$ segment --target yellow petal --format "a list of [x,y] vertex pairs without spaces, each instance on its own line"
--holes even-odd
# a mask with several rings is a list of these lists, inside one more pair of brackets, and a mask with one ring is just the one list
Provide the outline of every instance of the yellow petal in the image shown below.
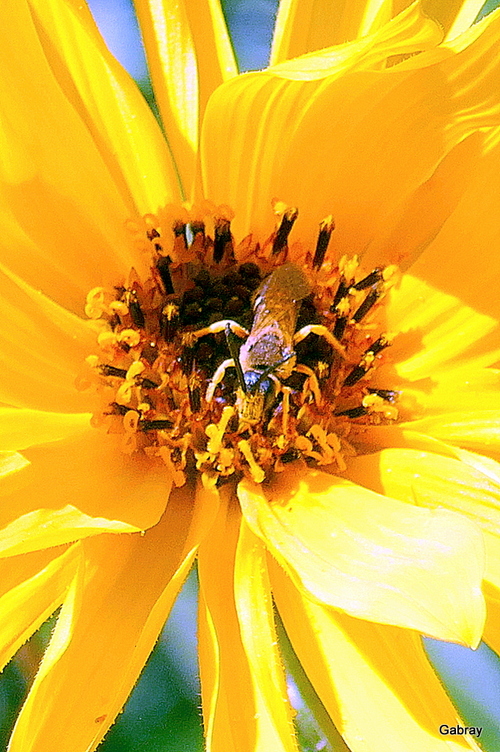
[[13,452],[0,452],[0,477],[4,477],[16,472],[28,466],[29,465],[29,461],[19,453]]
[[[428,284],[459,299],[467,306],[485,315],[498,319],[500,315],[500,304],[495,290],[500,280],[500,261],[492,250],[500,241],[500,230],[492,215],[497,211],[500,164],[500,143],[488,149],[487,153],[477,159],[469,174],[467,187],[449,218],[411,267],[411,274],[424,280]],[[491,115],[492,120],[500,117],[492,113],[493,101],[490,107],[484,107],[485,119]],[[446,191],[452,181],[448,180],[443,187]],[[462,96],[469,94],[465,89]],[[494,97],[491,91],[488,96]]]
[[267,728],[263,735],[265,739],[257,748],[290,751],[298,751],[293,728],[290,705],[288,703],[284,674],[277,648],[277,639],[274,622],[273,606],[266,562],[266,549],[261,540],[254,535],[243,520],[237,547],[234,576],[236,609],[238,614],[242,642],[249,662],[256,701],[256,709],[262,725]]
[[[81,310],[82,290],[84,294],[108,275],[116,281],[123,272],[123,260],[127,262],[126,270],[132,265],[132,244],[124,224],[131,211],[130,202],[126,205],[92,135],[54,76],[42,49],[27,0],[7,0],[0,5],[0,23],[4,32],[0,88],[0,109],[2,113],[0,136],[1,169],[0,174],[0,204],[2,216],[1,251],[2,262],[30,283],[73,310]],[[23,85],[12,85],[21,80]]]
[[441,440],[487,454],[500,452],[500,410],[476,410],[478,411],[448,413],[411,422],[408,427],[418,432],[430,435]]
[[369,0],[365,2],[347,3],[342,0],[333,1],[329,0],[283,0],[279,5],[273,41],[271,60],[272,65],[313,51],[361,38],[383,25],[409,3],[389,0]]
[[337,477],[316,471],[309,471],[300,478],[289,473],[264,492],[262,487],[245,480],[240,483],[238,493],[246,521],[291,576],[295,583],[319,601],[366,619],[413,628],[440,638],[476,645],[480,638],[484,617],[484,605],[480,590],[483,568],[482,538],[477,528],[463,517],[443,509],[427,510],[380,495]]
[[133,81],[107,49],[87,8],[78,0],[29,0],[45,54],[58,83],[75,107],[88,128],[125,203],[142,214],[180,199],[180,195],[174,166],[162,133],[150,109]]
[[36,410],[30,410],[7,408],[0,408],[0,451],[21,450],[33,445],[59,440],[88,429],[91,415],[83,413],[68,414],[44,412]]
[[210,94],[223,81],[235,75],[237,71],[222,12],[218,0],[183,0],[176,2],[169,0],[136,0],[135,5],[142,32],[156,97],[167,137],[177,168],[182,191],[185,197],[189,197],[195,173],[199,125]]
[[413,449],[393,449],[384,449],[380,452],[354,458],[349,464],[347,476],[355,482],[361,482],[379,493],[383,493],[412,505],[424,506],[431,509],[440,509],[445,508],[463,513],[487,531],[500,533],[500,464],[490,461],[497,469],[496,479],[487,468],[474,467],[451,457]]
[[460,33],[466,30],[472,25],[478,14],[484,4],[484,0],[423,0],[423,5],[424,11],[430,15],[433,19],[437,20],[440,24],[447,32],[447,38],[452,39]]
[[215,202],[231,205],[236,212],[235,229],[241,237],[252,231],[261,237],[272,230],[271,201],[276,196],[300,210],[292,236],[314,245],[319,221],[333,213],[336,225],[331,252],[366,248],[378,234],[380,225],[420,186],[427,181],[449,150],[479,128],[498,123],[497,83],[500,71],[497,51],[500,34],[500,18],[491,20],[459,54],[447,49],[442,60],[425,64],[427,52],[410,58],[415,66],[407,70],[398,65],[387,70],[343,72],[342,77],[315,81],[292,81],[274,77],[267,71],[245,75],[222,85],[213,95],[207,108],[201,141],[204,188]]
[[11,752],[19,752],[33,746],[65,752],[95,748],[121,709],[156,641],[174,600],[189,570],[201,535],[212,515],[212,504],[204,503],[204,524],[200,519],[191,526],[194,502],[192,490],[181,489],[174,492],[165,515],[159,524],[144,535],[120,536],[103,536],[83,544],[82,568],[64,604],[51,641],[15,728],[10,745]]
[[484,314],[465,304],[461,298],[449,294],[408,273],[403,276],[398,289],[393,292],[387,308],[387,330],[399,333],[393,343],[397,374],[407,380],[430,379],[429,389],[432,385],[432,379],[457,363],[463,368],[467,366],[472,369],[493,364],[499,358],[498,338],[498,322],[493,316]]
[[75,377],[82,367],[84,359],[95,347],[95,335],[88,323],[61,307],[27,284],[0,264],[0,345],[2,352],[2,377],[0,385],[0,401],[18,406],[52,411],[85,412],[89,410],[89,399],[87,394],[77,391],[75,387]]
[[483,586],[487,605],[487,616],[483,638],[486,643],[498,654],[500,650],[500,542],[499,534],[494,535],[486,532],[485,536],[486,548],[486,563],[485,582]]
[[0,562],[2,589],[0,597],[0,612],[2,616],[0,623],[0,667],[4,667],[14,654],[24,643],[57,608],[61,603],[74,576],[77,558],[77,547],[73,547],[63,553],[58,549],[33,553]]
[[358,40],[323,49],[319,52],[307,54],[292,60],[273,65],[269,70],[274,75],[294,80],[313,80],[333,76],[338,76],[348,71],[376,69],[391,56],[413,54],[424,49],[435,47],[442,39],[441,29],[422,13],[420,4],[414,3],[390,22],[373,33]]
[[[154,461],[144,457],[131,458],[121,452],[116,437],[90,428],[75,436],[56,442],[30,448],[22,452],[31,464],[16,472],[2,478],[0,484],[0,540],[4,540],[4,546],[14,546],[21,551],[54,545],[105,531],[125,532],[145,529],[157,523],[168,501],[172,480],[165,465],[159,460]],[[46,521],[46,528],[40,525]]]
[[[241,579],[244,571],[255,571],[262,562],[260,547],[253,551],[246,549],[250,541],[243,532],[237,555],[236,549],[240,532],[241,517],[237,504],[225,498],[212,530],[200,547],[198,568],[200,585],[199,651],[203,709],[207,752],[268,752],[272,750],[296,750],[286,710],[276,706],[283,703],[282,685],[275,647],[268,641],[272,630],[272,610],[268,586],[265,581],[265,571],[259,575],[256,583]],[[273,677],[278,680],[279,698],[276,686],[270,683]],[[257,644],[260,654],[251,652]],[[258,600],[258,612],[253,610]],[[248,553],[249,561],[242,559]],[[235,556],[238,569],[235,574]],[[258,559],[251,558],[255,552]]]
[[426,658],[419,636],[411,631],[359,620],[316,604],[301,596],[279,567],[271,561],[270,568],[274,596],[289,638],[320,699],[353,752],[453,752],[478,747],[468,739],[443,737],[439,733],[440,724],[456,725],[461,722],[443,688]]

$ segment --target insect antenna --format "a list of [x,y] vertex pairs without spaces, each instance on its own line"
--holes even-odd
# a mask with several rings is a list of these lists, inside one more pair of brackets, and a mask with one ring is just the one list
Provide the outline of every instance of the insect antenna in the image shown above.
[[235,340],[235,336],[233,333],[229,324],[227,324],[225,330],[226,339],[229,351],[234,363],[237,375],[239,386],[245,394],[247,391],[244,375],[239,358],[239,348]]

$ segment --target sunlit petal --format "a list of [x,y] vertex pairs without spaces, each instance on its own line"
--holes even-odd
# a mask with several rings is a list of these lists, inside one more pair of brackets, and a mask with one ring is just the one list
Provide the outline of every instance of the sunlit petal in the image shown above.
[[291,642],[319,697],[353,752],[422,752],[456,752],[470,748],[470,741],[459,738],[451,741],[439,735],[440,724],[456,725],[460,721],[449,699],[427,660],[419,636],[411,631],[359,620],[323,607],[301,596],[279,567],[271,564],[272,582],[278,608]]
[[219,84],[236,74],[236,67],[223,16],[218,0],[193,0],[177,2],[170,0],[136,0],[135,5],[140,23],[154,87],[168,142],[174,158],[183,195],[188,198],[190,194],[197,156],[199,125],[209,96]]
[[77,559],[77,546],[65,552],[60,549],[52,549],[0,561],[2,592],[0,596],[0,642],[1,646],[0,664],[3,668],[13,655],[24,643],[56,609],[60,605],[75,574]]
[[[237,505],[225,500],[212,531],[200,548],[199,562],[200,596],[199,653],[207,752],[266,752],[270,749],[290,752],[296,748],[286,709],[283,705],[283,688],[279,667],[276,662],[276,648],[265,639],[272,627],[272,612],[268,587],[265,583],[265,574],[259,574],[257,581],[242,579],[245,568],[257,566],[263,552],[259,544],[260,556],[254,561],[243,559],[248,539],[244,533],[236,555],[241,518]],[[258,594],[265,596],[256,614],[249,606],[249,599],[258,598]],[[250,642],[257,641],[264,652],[260,654],[247,652]],[[239,575],[235,575],[235,555],[237,559]],[[278,687],[273,685],[273,676],[278,682]],[[259,680],[265,675],[263,685]]]
[[27,701],[18,720],[11,742],[11,752],[18,752],[35,743],[41,748],[56,748],[62,752],[93,748],[103,736],[120,710],[156,641],[173,602],[187,574],[205,525],[199,520],[191,526],[194,500],[192,492],[176,491],[162,521],[144,536],[104,536],[85,542],[81,569],[63,606],[57,625]]
[[[172,481],[165,464],[138,457],[135,462],[119,450],[114,439],[89,428],[67,439],[40,446],[33,446],[22,453],[31,463],[18,472],[3,478],[0,484],[1,505],[0,522],[6,545],[19,547],[20,551],[59,544],[87,535],[108,529],[122,532],[148,528],[158,521],[168,501]],[[54,522],[43,527],[41,521]],[[75,530],[72,538],[72,526]]]
[[364,618],[414,628],[432,635],[476,645],[480,637],[484,616],[484,607],[480,590],[483,567],[482,541],[478,530],[464,518],[442,509],[428,510],[373,493],[367,489],[317,471],[308,471],[301,479],[288,477],[265,492],[257,485],[242,480],[239,486],[239,496],[245,518],[254,532],[262,538],[296,583],[318,600]]

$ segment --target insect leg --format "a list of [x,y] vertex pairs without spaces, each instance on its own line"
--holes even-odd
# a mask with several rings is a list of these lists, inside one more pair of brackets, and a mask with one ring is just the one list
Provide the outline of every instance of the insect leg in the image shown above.
[[302,364],[297,364],[294,369],[296,371],[304,374],[308,377],[305,382],[308,386],[312,394],[317,405],[319,405],[321,401],[321,394],[319,384],[316,376],[313,370],[306,366]]
[[205,398],[207,402],[211,402],[214,396],[215,390],[218,385],[223,379],[227,368],[235,366],[234,360],[231,358],[222,362],[213,375],[208,386]]
[[227,326],[235,335],[241,338],[245,338],[248,337],[249,333],[246,329],[240,326],[237,322],[230,320],[223,320],[225,319],[215,322],[209,326],[194,332],[185,332],[183,336],[187,339],[192,339],[193,342],[200,338],[209,334],[214,334],[226,331]]
[[309,335],[314,334],[324,337],[333,349],[345,357],[345,349],[325,326],[316,324],[312,324],[305,326],[295,333],[294,338],[294,344],[299,343]]

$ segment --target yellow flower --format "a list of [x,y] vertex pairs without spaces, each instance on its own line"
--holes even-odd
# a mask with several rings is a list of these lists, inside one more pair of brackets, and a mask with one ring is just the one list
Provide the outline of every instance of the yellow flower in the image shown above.
[[[196,555],[200,582],[199,652],[207,751],[297,750],[275,633],[272,598],[298,656],[323,704],[353,751],[460,750],[474,744],[464,737],[450,743],[438,734],[440,724],[456,725],[456,714],[424,656],[418,632],[475,646],[483,632],[483,540],[488,551],[485,576],[489,615],[484,638],[498,651],[499,498],[498,311],[499,12],[468,29],[478,10],[476,3],[425,3],[436,24],[416,4],[403,11],[387,2],[362,4],[336,16],[319,2],[290,0],[280,9],[271,68],[237,77],[220,9],[214,1],[159,2],[135,0],[167,140],[132,83],[106,50],[81,0],[3,0],[0,11],[3,32],[0,329],[3,359],[0,383],[2,462],[0,642],[2,665],[61,603],[56,629],[12,736],[10,750],[94,750],[120,710],[143,666]],[[293,340],[273,355],[272,369],[253,362],[258,387],[239,386],[228,363],[207,401],[205,389],[226,356],[224,333],[199,333],[222,317],[209,315],[232,302],[251,321],[250,296],[267,272],[262,304],[291,336],[299,299],[307,300],[303,349]],[[278,274],[294,275],[312,291],[288,294]],[[268,376],[262,409],[248,403]],[[274,330],[271,316],[246,347]],[[232,323],[231,347],[244,332]]]

